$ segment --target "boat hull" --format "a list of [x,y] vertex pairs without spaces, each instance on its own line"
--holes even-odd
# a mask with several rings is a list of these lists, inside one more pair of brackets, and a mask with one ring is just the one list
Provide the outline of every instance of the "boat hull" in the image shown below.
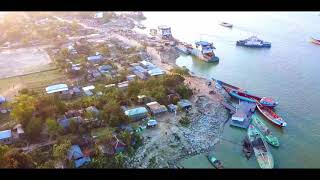
[[314,39],[316,38],[311,38],[311,42],[315,44],[320,45],[320,40]]
[[[273,136],[270,131],[264,123],[255,115],[253,115],[252,118],[252,122],[253,124],[262,135],[266,141],[266,142],[275,147],[279,147],[280,145],[279,141],[278,141],[277,137]],[[267,133],[268,132],[270,133]]]
[[[262,107],[262,105],[257,104],[257,107],[261,114],[269,120],[272,124],[276,125],[276,126],[281,128],[286,126],[287,124],[287,123],[283,121],[281,124],[281,122],[277,122],[275,119],[275,117],[272,117],[267,114],[267,112],[265,112],[265,109],[268,107]],[[269,109],[269,111],[273,111],[271,110]],[[275,114],[274,111],[273,113]]]
[[212,57],[206,56],[204,56],[201,52],[201,51],[195,48],[193,48],[190,52],[190,54],[194,56],[203,61],[210,63],[219,62],[219,57],[215,56],[210,56]]
[[[234,89],[229,89],[228,93],[233,97],[241,100],[249,102],[254,103],[258,102],[264,106],[271,107],[269,108],[273,108],[279,103],[275,102],[277,103],[262,103],[261,100],[263,98],[256,96],[255,96],[248,94],[247,93],[242,91],[238,91]],[[241,95],[242,94],[244,95]]]
[[[262,136],[258,130],[252,125],[250,125],[248,129],[248,137],[253,147],[253,150],[258,162],[260,168],[265,169],[272,169],[274,166],[274,162],[273,157],[266,143],[263,139]],[[256,144],[255,146],[255,141],[257,141],[257,140],[261,142],[260,146],[259,148]]]
[[245,43],[246,42],[239,40],[241,41],[237,41],[236,44],[238,46],[240,46],[252,48],[271,48],[271,43],[263,43],[262,45],[258,45],[250,44],[249,45]]

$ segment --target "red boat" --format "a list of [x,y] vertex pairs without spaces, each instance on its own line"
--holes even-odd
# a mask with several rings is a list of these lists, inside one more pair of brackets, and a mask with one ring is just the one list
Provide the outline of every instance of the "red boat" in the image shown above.
[[260,112],[270,121],[275,125],[279,127],[285,127],[287,124],[284,120],[269,108],[260,104],[261,103],[257,103],[257,106]]
[[313,38],[311,38],[311,42],[315,44],[320,45],[320,40]]

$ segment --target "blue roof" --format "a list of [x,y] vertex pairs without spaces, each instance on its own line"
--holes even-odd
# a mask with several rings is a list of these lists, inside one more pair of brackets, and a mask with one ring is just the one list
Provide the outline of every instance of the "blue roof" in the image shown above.
[[95,56],[91,56],[87,57],[88,62],[89,61],[93,61],[102,60],[102,55],[93,55]]
[[147,67],[147,69],[151,70],[152,69],[157,67],[153,64],[147,61],[141,61],[141,64]]
[[6,130],[4,131],[0,131],[0,139],[4,139],[9,138],[12,136],[11,130]]
[[108,65],[101,65],[103,66],[99,66],[99,68],[98,68],[100,72],[106,72],[112,69],[112,66]]
[[68,90],[68,86],[65,84],[58,84],[54,85],[46,87],[46,91],[48,94],[57,92],[66,91]]
[[75,160],[75,167],[78,168],[90,162],[91,161],[90,157],[84,157],[82,158],[81,158],[77,160]]
[[69,127],[71,120],[75,120],[75,122],[80,123],[80,119],[76,118],[78,117],[68,119],[64,116],[63,118],[59,119],[58,120],[58,124],[63,127],[65,128]]
[[138,71],[142,73],[147,71],[147,70],[140,66],[134,66],[134,70]]
[[83,154],[81,150],[79,145],[72,145],[70,149],[68,154],[68,158],[69,160],[74,159],[76,160],[83,157]]
[[6,100],[6,99],[4,96],[0,96],[0,103],[4,103]]
[[196,45],[206,46],[210,46],[214,44],[204,41],[198,41],[197,43],[196,41]]
[[185,107],[192,106],[192,104],[189,100],[185,99],[181,99],[177,104],[181,107],[184,108]]
[[159,75],[165,74],[163,73],[165,72],[161,69],[157,67],[157,68],[152,69],[148,71],[148,74],[152,76]]

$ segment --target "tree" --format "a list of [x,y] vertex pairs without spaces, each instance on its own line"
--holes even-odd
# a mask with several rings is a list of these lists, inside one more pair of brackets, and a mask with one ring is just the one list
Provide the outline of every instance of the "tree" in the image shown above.
[[123,168],[124,166],[125,157],[123,153],[119,153],[115,155],[115,162],[116,168]]
[[68,140],[64,140],[58,144],[54,144],[53,149],[53,157],[57,160],[61,160],[63,161],[67,159],[67,156],[69,151],[71,147],[71,141],[67,139]]
[[123,131],[119,134],[121,135],[119,136],[122,141],[127,145],[129,146],[131,143],[132,138],[130,133],[127,131]]
[[29,155],[18,151],[19,150],[13,149],[4,154],[3,164],[4,164],[3,168],[33,168],[34,166],[34,164],[30,156]]
[[56,135],[61,131],[62,127],[60,127],[56,120],[48,118],[46,121],[46,125],[48,129],[48,132],[51,137]]
[[3,167],[4,167],[4,155],[11,149],[6,145],[0,145],[0,168]]
[[66,106],[60,99],[55,96],[41,96],[36,102],[35,106],[39,117],[44,120],[48,118],[56,118],[58,114],[61,114],[65,112],[66,110]]
[[183,84],[179,84],[181,85],[177,86],[176,90],[178,94],[180,94],[183,99],[187,99],[191,97],[193,93],[191,89],[190,89],[186,86]]
[[42,128],[42,124],[41,120],[37,118],[34,118],[30,120],[26,127],[26,134],[29,138],[33,140],[33,139],[37,139],[39,136],[41,132]]
[[73,119],[69,121],[71,122],[70,123],[68,129],[69,129],[72,134],[73,132],[73,134],[77,132],[79,127],[78,123]]
[[15,100],[12,104],[12,109],[13,109],[10,114],[10,115],[12,118],[13,119],[19,123],[20,123],[25,127],[28,123],[31,118],[32,118],[33,114],[35,111],[35,105],[36,99],[33,97],[28,95],[22,94],[15,98]]

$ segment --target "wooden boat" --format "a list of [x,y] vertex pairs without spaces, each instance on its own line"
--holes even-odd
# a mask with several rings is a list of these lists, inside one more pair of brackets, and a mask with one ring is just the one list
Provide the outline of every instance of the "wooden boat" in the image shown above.
[[252,125],[250,125],[247,132],[250,143],[251,142],[255,156],[256,156],[260,168],[265,169],[271,169],[274,167],[274,163],[272,155],[267,145],[263,139],[259,131]]
[[271,122],[275,125],[279,127],[285,127],[287,124],[284,120],[269,108],[265,106],[263,106],[259,103],[257,103],[257,106],[260,112]]
[[279,104],[278,103],[278,102],[268,97],[260,97],[248,94],[244,89],[234,86],[219,80],[215,80],[216,79],[212,78],[214,80],[225,89],[230,95],[234,97],[245,101],[250,102],[256,103],[256,101],[257,101],[264,106],[267,106],[272,108]]
[[232,28],[234,26],[232,24],[225,22],[221,22],[220,25],[225,27]]
[[320,45],[320,40],[319,39],[311,38],[311,42],[315,44]]
[[271,145],[277,147],[279,147],[280,144],[277,137],[273,136],[273,135],[266,125],[262,122],[258,116],[254,115],[252,115],[252,122],[254,126],[258,129],[263,136],[266,141]]
[[220,160],[217,160],[212,154],[211,156],[207,156],[209,161],[210,161],[213,166],[217,169],[223,169],[224,168]]
[[238,91],[233,89],[230,89],[228,93],[232,96],[238,99],[245,101],[254,103],[258,102],[264,106],[272,107],[272,108],[279,104],[275,101],[271,98],[265,97],[262,98],[257,96],[251,95],[245,92]]
[[211,79],[213,80],[221,86],[227,91],[231,90],[232,89],[239,90],[237,91],[245,92],[245,90],[241,88],[234,86],[219,80],[217,80],[213,78]]

